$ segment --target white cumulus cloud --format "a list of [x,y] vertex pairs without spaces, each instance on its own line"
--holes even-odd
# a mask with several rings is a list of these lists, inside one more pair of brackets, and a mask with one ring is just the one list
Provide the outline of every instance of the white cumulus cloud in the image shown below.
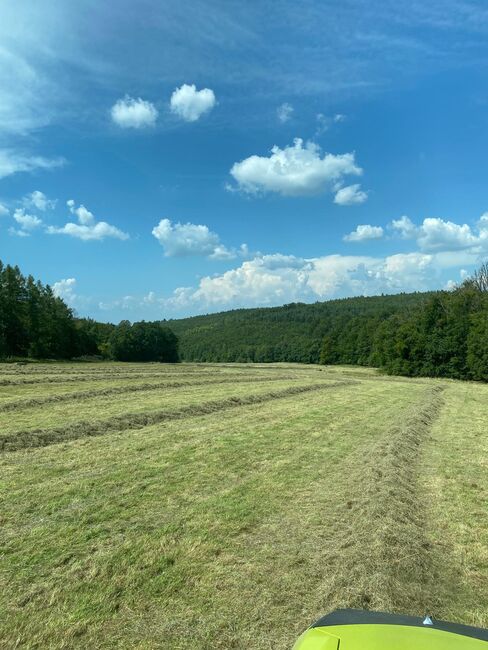
[[360,190],[360,184],[354,184],[342,188],[337,191],[334,198],[335,203],[342,206],[362,204],[367,200],[368,196],[367,192]]
[[41,211],[46,211],[50,209],[54,209],[56,204],[56,200],[48,199],[46,195],[42,192],[37,189],[23,198],[23,203],[25,207],[30,208],[35,208]]
[[421,224],[417,226],[406,216],[391,222],[388,226],[398,233],[404,239],[415,239],[420,250],[427,252],[442,252],[446,253],[469,250],[480,253],[488,250],[488,216],[483,214],[474,228],[467,224],[458,224],[451,221],[436,217],[425,218]]
[[241,190],[248,193],[269,192],[274,192],[287,196],[312,195],[323,192],[340,182],[347,175],[360,176],[363,170],[356,164],[354,152],[338,155],[327,153],[322,156],[320,148],[317,144],[310,142],[304,143],[302,139],[297,138],[292,145],[282,149],[277,146],[273,147],[269,156],[263,156],[253,155],[233,165],[230,172]]
[[278,107],[276,112],[278,120],[282,123],[286,123],[291,117],[294,111],[293,106],[286,102]]
[[418,252],[400,253],[379,257],[336,254],[307,259],[291,255],[275,254],[264,255],[259,254],[222,273],[202,277],[195,286],[180,286],[169,296],[158,296],[153,290],[143,297],[129,296],[105,305],[106,309],[117,307],[137,311],[151,306],[155,313],[188,313],[216,311],[235,308],[259,306],[273,306],[299,301],[309,302],[354,296],[370,296],[382,293],[395,293],[435,289],[445,285],[447,269],[451,276],[455,268],[462,279],[466,275],[464,264],[473,265],[477,263],[477,255],[467,251],[425,253]]
[[190,223],[174,223],[167,219],[163,219],[152,230],[153,235],[163,247],[165,256],[170,257],[205,256],[214,260],[225,260],[232,259],[239,255],[247,255],[247,245],[242,245],[239,250],[229,249],[221,243],[218,235],[210,230],[208,226]]
[[449,221],[445,221],[439,218],[426,218],[419,229],[417,241],[420,248],[427,251],[444,250],[457,250],[469,248],[479,243],[478,238],[472,231],[469,225],[465,224],[460,225]]
[[363,225],[358,225],[356,229],[344,237],[344,241],[353,242],[358,242],[362,241],[378,239],[382,238],[384,232],[382,226],[374,226],[367,224]]
[[69,209],[72,214],[76,215],[78,223],[70,222],[61,227],[50,226],[46,231],[50,234],[65,234],[85,241],[98,240],[103,240],[106,238],[113,238],[123,240],[129,239],[129,235],[116,227],[104,221],[96,222],[94,215],[83,205],[76,207],[75,203],[72,199],[66,202]]
[[23,237],[29,236],[31,232],[41,227],[43,223],[39,217],[25,213],[24,209],[19,208],[14,211],[13,217],[19,227],[17,228],[12,227],[8,230],[11,234]]
[[77,297],[75,293],[76,282],[76,278],[66,278],[58,281],[54,283],[52,287],[54,295],[62,299],[69,304],[74,303]]
[[339,297],[426,289],[435,286],[438,270],[436,256],[419,253],[406,253],[380,258],[365,256],[353,256],[331,255],[317,258],[307,259],[278,254],[258,256],[222,274],[202,278],[196,287],[181,287],[175,290],[171,297],[161,301],[167,308],[177,310],[195,308],[201,311],[242,307],[277,305],[293,301],[324,300]]
[[211,110],[216,104],[216,98],[213,90],[206,88],[197,91],[195,84],[184,84],[173,92],[170,101],[170,107],[172,112],[184,120],[190,122],[196,121],[203,115]]
[[36,170],[50,170],[54,168],[59,167],[65,164],[64,158],[56,158],[52,159],[25,153],[11,149],[0,149],[0,179],[19,172],[32,172]]
[[67,200],[67,205],[71,213],[77,216],[79,223],[87,226],[95,224],[95,218],[93,214],[82,204],[77,208],[73,199]]
[[0,217],[2,216],[6,216],[10,214],[9,209],[4,205],[0,203]]
[[118,100],[111,108],[111,116],[114,123],[123,128],[133,128],[140,129],[146,127],[154,126],[158,116],[158,111],[152,103],[139,98],[133,98],[127,95],[123,98]]
[[394,230],[398,232],[403,239],[410,239],[415,237],[417,233],[417,228],[408,216],[404,215],[399,219],[391,221],[390,227]]

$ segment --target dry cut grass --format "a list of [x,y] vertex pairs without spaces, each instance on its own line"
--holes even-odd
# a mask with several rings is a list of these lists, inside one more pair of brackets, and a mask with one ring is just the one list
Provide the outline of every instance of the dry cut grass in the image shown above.
[[[384,378],[366,369],[292,366],[184,365],[172,367],[118,364],[76,365],[5,369],[1,377],[18,374],[39,384],[7,385],[0,413],[4,446],[0,454],[0,583],[0,648],[229,648],[286,649],[313,619],[338,606],[350,606],[433,615],[488,626],[486,480],[487,437],[485,408],[488,387],[468,383]],[[69,390],[52,378],[68,377]]]

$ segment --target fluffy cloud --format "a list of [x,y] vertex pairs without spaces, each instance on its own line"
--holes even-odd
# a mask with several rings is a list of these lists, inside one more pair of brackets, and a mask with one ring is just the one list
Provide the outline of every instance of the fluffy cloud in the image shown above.
[[223,273],[201,278],[196,286],[179,287],[168,297],[158,296],[152,291],[142,298],[134,296],[126,296],[118,300],[100,305],[102,309],[120,308],[138,312],[152,308],[154,314],[205,312],[244,307],[281,305],[288,302],[303,301],[309,302],[354,296],[427,290],[445,286],[447,270],[451,276],[453,268],[463,278],[467,274],[462,266],[477,264],[477,255],[464,251],[429,253],[418,252],[393,254],[385,257],[332,255],[309,259],[280,254],[262,255],[258,254]]
[[344,237],[344,241],[353,242],[358,242],[362,241],[378,239],[382,238],[384,232],[382,226],[362,225],[358,225],[356,229]]
[[62,299],[72,308],[76,308],[84,311],[89,310],[93,310],[97,305],[94,299],[88,296],[76,293],[77,280],[73,277],[62,279],[54,283],[52,287],[54,295]]
[[356,165],[354,153],[335,155],[327,153],[322,157],[319,146],[311,142],[304,144],[302,139],[296,138],[293,145],[280,149],[277,145],[272,148],[270,157],[253,155],[233,165],[230,172],[241,190],[249,193],[266,192],[275,192],[288,196],[311,195],[320,193],[341,182],[344,176],[349,175],[358,176],[362,174],[362,169]]
[[95,218],[93,214],[82,204],[77,208],[73,199],[67,200],[67,205],[71,213],[77,216],[79,223],[87,226],[95,224]]
[[114,238],[124,240],[129,238],[128,234],[113,226],[103,221],[96,222],[93,214],[82,205],[77,208],[73,200],[68,200],[67,204],[71,213],[77,216],[78,223],[70,222],[66,223],[63,227],[57,227],[51,226],[46,230],[50,234],[65,234],[85,241],[96,240],[102,240],[106,238]]
[[41,227],[43,224],[42,220],[36,216],[25,213],[24,209],[16,209],[13,215],[13,217],[19,227],[18,229],[11,227],[9,230],[10,234],[25,237],[29,236],[31,232]]
[[194,304],[206,307],[245,305],[263,305],[286,302],[297,299],[306,291],[307,272],[304,268],[307,264],[305,260],[301,260],[291,256],[275,255],[269,255],[244,262],[240,267],[227,271],[221,275],[202,278],[197,289],[185,288],[177,289],[168,304],[177,307]]
[[190,122],[196,121],[204,114],[210,111],[216,105],[216,98],[213,90],[206,88],[198,91],[195,85],[184,84],[175,90],[172,95],[170,101],[171,111],[184,120]]
[[391,255],[384,258],[332,255],[310,259],[299,258],[280,254],[259,256],[244,262],[238,267],[219,275],[203,277],[197,287],[179,287],[168,300],[160,300],[166,308],[177,310],[195,308],[204,311],[210,309],[223,309],[241,306],[271,306],[293,301],[327,300],[336,297],[359,295],[374,295],[378,293],[419,290],[435,286],[438,270],[436,256],[417,253]]
[[17,223],[25,230],[34,230],[42,225],[42,220],[36,216],[30,215],[25,213],[23,209],[17,209],[14,213],[14,218]]
[[76,278],[66,278],[68,279],[63,279],[54,283],[52,288],[55,296],[60,298],[69,304],[73,304],[77,297],[75,293],[76,282]]
[[152,103],[139,98],[135,99],[127,95],[123,99],[119,99],[111,108],[111,116],[114,123],[123,128],[134,128],[138,129],[153,126],[158,116],[158,111]]
[[211,255],[220,244],[219,238],[217,234],[210,231],[207,226],[188,223],[184,224],[178,223],[173,224],[169,219],[162,219],[157,226],[153,228],[152,233],[154,237],[158,240],[163,247],[166,256],[182,256],[201,255],[206,256]]
[[417,228],[408,216],[404,215],[400,219],[391,221],[390,227],[399,234],[403,239],[407,239],[414,238],[417,232]]
[[0,217],[9,215],[9,209],[4,205],[0,203]]
[[444,250],[457,250],[469,248],[479,243],[479,239],[472,232],[470,227],[466,224],[461,225],[448,221],[444,221],[439,218],[426,218],[418,231],[417,241],[420,248],[427,251]]
[[30,208],[35,208],[41,211],[45,211],[50,209],[54,209],[56,204],[56,200],[48,199],[46,195],[42,191],[36,190],[23,198],[23,203],[25,207]]
[[203,256],[216,260],[226,260],[235,258],[238,254],[247,255],[247,245],[242,245],[238,251],[228,249],[221,243],[218,235],[210,230],[206,225],[200,225],[189,223],[173,223],[168,219],[163,219],[153,228],[152,233],[164,248],[165,256],[170,257]]
[[277,111],[277,116],[278,120],[282,123],[286,123],[291,117],[295,109],[290,104],[285,102],[278,107],[276,113]]
[[19,172],[31,172],[38,169],[43,170],[48,170],[62,166],[66,161],[62,158],[51,159],[27,154],[11,149],[0,149],[0,179]]
[[339,205],[345,206],[346,205],[355,205],[364,203],[368,197],[367,192],[360,190],[360,184],[354,184],[342,188],[337,191],[334,198],[334,202]]
[[426,252],[435,252],[439,251],[449,252],[469,250],[480,253],[488,249],[488,216],[483,214],[474,229],[467,224],[458,224],[438,218],[425,218],[420,226],[416,226],[407,216],[403,216],[398,220],[393,220],[389,227],[399,233],[403,239],[415,239],[420,249]]

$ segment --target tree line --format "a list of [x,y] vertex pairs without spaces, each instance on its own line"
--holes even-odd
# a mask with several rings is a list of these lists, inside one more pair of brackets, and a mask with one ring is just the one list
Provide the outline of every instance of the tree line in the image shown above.
[[76,318],[71,309],[50,288],[30,276],[24,277],[18,268],[0,263],[0,358],[66,359],[95,356],[122,361],[151,361],[174,362],[181,360],[201,362],[291,362],[331,364],[352,364],[378,367],[391,374],[458,378],[488,381],[488,264],[484,264],[474,275],[454,290],[351,298],[310,304],[294,303],[274,308],[243,309],[176,320],[132,323],[124,320],[117,325]]
[[77,319],[71,310],[61,298],[55,296],[50,286],[42,284],[31,276],[25,277],[17,266],[4,265],[0,260],[0,359],[19,358],[46,359],[65,359],[95,357],[124,361],[148,361],[179,362],[178,340],[174,333],[160,322],[143,322],[131,323],[123,321],[117,325],[98,323],[90,319]]
[[455,290],[352,298],[312,304],[294,303],[282,307],[239,310],[172,321],[170,325],[179,337],[181,358],[189,361],[226,362],[291,362],[333,364],[350,364],[379,367],[387,373],[411,376],[445,377],[488,381],[488,264],[484,265]]
[[414,293],[340,299],[310,304],[300,303],[291,303],[281,307],[244,309],[169,321],[169,325],[180,339],[180,354],[183,360],[209,362],[282,362],[319,363],[326,337],[334,344],[328,362],[366,365],[370,363],[371,343],[375,333],[380,324],[395,314],[411,310],[428,300],[430,293]]
[[[474,275],[453,291],[441,291],[431,295],[424,304],[404,313],[395,314],[380,325],[372,340],[369,363],[385,369],[388,373],[412,376],[444,377],[488,381],[488,264],[484,264]],[[324,338],[321,361],[326,363],[329,356],[329,342]],[[333,354],[334,344],[332,340],[330,350]]]

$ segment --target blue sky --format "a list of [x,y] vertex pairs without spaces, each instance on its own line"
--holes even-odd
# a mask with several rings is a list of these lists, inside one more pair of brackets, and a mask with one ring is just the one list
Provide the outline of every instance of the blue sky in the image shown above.
[[488,201],[486,155],[488,140],[488,8],[481,2],[434,0],[429,3],[362,0],[311,2],[141,0],[137,2],[25,0],[0,7],[0,258],[47,282],[80,314],[111,321],[168,318],[233,308],[450,287],[459,282],[488,256]]

